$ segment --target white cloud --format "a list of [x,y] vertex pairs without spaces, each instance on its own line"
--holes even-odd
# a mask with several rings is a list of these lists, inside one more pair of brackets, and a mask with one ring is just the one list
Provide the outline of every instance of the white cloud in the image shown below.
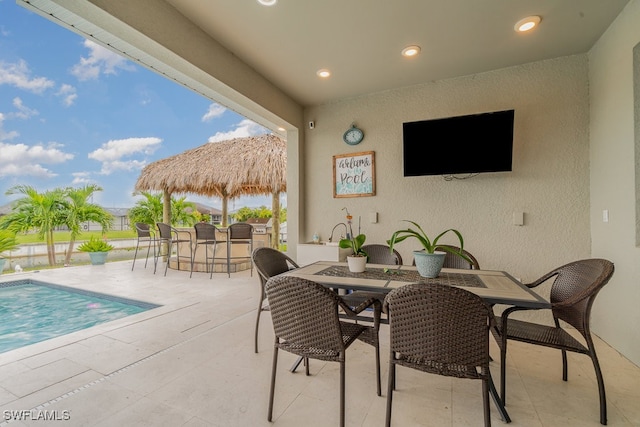
[[0,61],[0,85],[5,84],[13,86],[33,93],[40,94],[45,91],[45,90],[54,86],[54,82],[44,77],[31,78],[29,69],[27,64],[24,60],[20,60],[18,63],[7,63]]
[[73,179],[72,184],[75,185],[82,185],[91,183],[92,181],[90,178],[90,173],[88,172],[75,172],[77,173],[72,173]]
[[216,103],[212,103],[209,107],[207,112],[204,114],[202,118],[201,117],[202,122],[208,122],[215,118],[220,117],[226,110],[226,108]]
[[16,131],[10,131],[8,132],[4,131],[3,127],[3,123],[5,119],[5,115],[2,113],[0,113],[0,143],[3,141],[7,141],[16,138],[20,134]]
[[37,110],[28,107],[24,105],[22,100],[18,97],[13,99],[12,105],[16,108],[17,112],[13,112],[8,114],[9,117],[14,117],[22,119],[27,119],[34,116],[39,114]]
[[117,160],[118,161],[103,162],[100,174],[107,175],[120,170],[125,171],[141,170],[147,163],[146,161],[131,160],[127,161],[123,161]]
[[67,107],[72,106],[77,98],[76,88],[70,85],[66,84],[62,84],[56,95],[62,97],[62,104]]
[[224,141],[236,138],[246,137],[254,135],[264,134],[269,130],[265,128],[248,119],[243,119],[237,126],[234,130],[227,132],[218,132],[212,136],[208,137],[208,142],[217,142]]
[[101,146],[102,147],[88,154],[88,158],[102,162],[101,174],[109,174],[118,170],[130,170],[141,169],[147,163],[143,161],[134,160],[124,161],[121,159],[137,154],[150,155],[160,146],[162,139],[154,137],[147,137],[143,138],[130,138],[118,140],[111,140]]
[[71,73],[81,81],[96,79],[102,74],[117,74],[118,70],[134,71],[135,67],[125,58],[105,48],[90,40],[84,40],[84,46],[90,50],[88,57],[81,57],[79,62],[71,68]]
[[30,146],[23,144],[9,144],[0,142],[0,151],[2,155],[0,158],[0,176],[23,176],[48,177],[56,176],[56,174],[42,166],[42,164],[58,164],[73,159],[73,155],[62,151],[59,144],[52,143],[47,146],[40,145]]

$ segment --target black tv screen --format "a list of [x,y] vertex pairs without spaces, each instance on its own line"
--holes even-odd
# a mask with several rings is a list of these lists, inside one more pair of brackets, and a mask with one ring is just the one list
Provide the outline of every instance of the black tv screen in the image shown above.
[[471,174],[489,172],[512,171],[514,109],[494,112],[403,123],[403,146],[404,176]]

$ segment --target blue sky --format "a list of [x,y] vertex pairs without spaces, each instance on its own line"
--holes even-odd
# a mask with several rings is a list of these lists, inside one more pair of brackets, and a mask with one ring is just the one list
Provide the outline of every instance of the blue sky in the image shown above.
[[[94,197],[94,202],[106,207],[132,207],[138,198],[133,196],[133,188],[142,168],[147,164],[207,143],[264,133],[268,130],[224,107],[114,53],[18,5],[12,0],[0,0],[0,207],[19,197],[4,194],[14,185],[30,185],[41,191],[61,187],[96,184],[104,189]],[[271,206],[270,197],[260,196],[238,199],[230,203],[230,208]],[[187,200],[200,202],[220,209],[221,199],[187,195]]]

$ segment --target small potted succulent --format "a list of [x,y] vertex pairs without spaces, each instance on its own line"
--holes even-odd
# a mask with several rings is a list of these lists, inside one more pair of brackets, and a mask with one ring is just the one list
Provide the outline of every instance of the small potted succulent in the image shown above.
[[[440,233],[432,240],[429,238],[420,225],[413,221],[403,220],[412,224],[416,229],[410,227],[395,231],[392,236],[387,242],[391,250],[393,250],[394,245],[411,237],[417,239],[423,247],[423,250],[413,251],[416,266],[420,275],[429,278],[433,278],[438,276],[443,265],[445,256],[447,252],[457,255],[470,262],[469,258],[462,252],[464,242],[461,233],[455,229],[448,229]],[[449,232],[453,232],[458,238],[459,242],[459,251],[445,246],[438,246],[439,239]]]
[[110,244],[103,240],[95,236],[91,236],[89,240],[81,244],[77,249],[83,252],[88,252],[90,258],[93,265],[101,265],[105,263],[109,251],[115,248]]
[[5,253],[16,249],[19,245],[15,237],[14,233],[8,230],[0,230],[0,275],[4,269],[6,261],[4,257]]

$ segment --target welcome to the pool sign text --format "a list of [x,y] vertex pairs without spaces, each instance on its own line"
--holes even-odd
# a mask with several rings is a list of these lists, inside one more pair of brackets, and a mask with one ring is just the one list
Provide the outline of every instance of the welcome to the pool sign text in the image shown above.
[[348,154],[333,155],[333,184],[334,198],[371,196],[375,196],[375,159],[373,151]]

